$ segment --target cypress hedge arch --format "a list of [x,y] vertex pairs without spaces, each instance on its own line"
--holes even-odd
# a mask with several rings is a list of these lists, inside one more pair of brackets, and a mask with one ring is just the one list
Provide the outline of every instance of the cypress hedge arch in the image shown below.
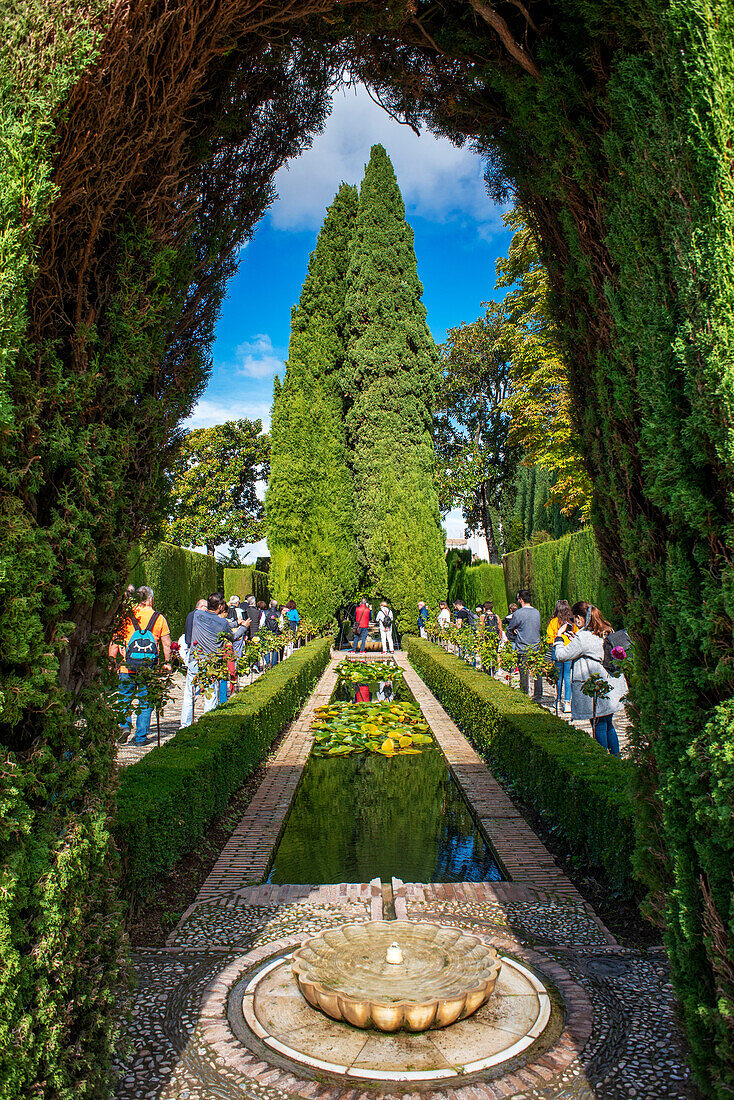
[[577,426],[596,493],[595,532],[639,652],[635,737],[642,774],[638,863],[665,934],[699,1077],[708,1095],[727,1096],[733,1084],[734,952],[732,796],[734,571],[731,560],[734,479],[732,317],[734,10],[722,1],[460,0],[338,3],[334,0],[50,0],[29,0],[3,16],[0,64],[0,511],[0,741],[4,747],[0,935],[0,1076],[6,1096],[102,1096],[114,1037],[113,995],[121,980],[109,816],[113,809],[113,734],[101,697],[104,645],[118,605],[129,545],[156,520],[160,475],[181,423],[205,382],[212,325],[239,249],[270,200],[273,172],[304,146],[326,117],[329,89],[348,63],[393,110],[474,146],[490,158],[489,183],[497,195],[512,191],[541,242],[567,347]]

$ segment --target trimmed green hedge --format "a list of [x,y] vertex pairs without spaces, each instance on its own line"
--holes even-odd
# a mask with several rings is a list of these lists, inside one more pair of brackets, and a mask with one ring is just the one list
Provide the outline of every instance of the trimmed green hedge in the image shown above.
[[119,786],[114,834],[123,864],[122,893],[131,901],[154,892],[159,878],[201,839],[207,827],[266,754],[273,741],[300,709],[329,660],[331,639],[315,639],[232,698],[123,771]]
[[515,601],[518,589],[527,588],[531,591],[533,603],[540,611],[545,625],[552,617],[556,599],[567,598],[571,604],[584,599],[600,608],[607,619],[615,623],[619,622],[604,575],[604,566],[597,547],[593,529],[589,527],[556,540],[551,540],[504,555],[503,560],[504,578],[508,603]]
[[411,637],[405,639],[405,648],[412,664],[486,761],[511,782],[518,794],[556,827],[579,859],[603,868],[613,888],[627,895],[635,892],[632,863],[635,835],[635,818],[631,788],[635,769],[632,763],[612,757],[588,736],[531,702],[523,693],[502,684],[427,640]]
[[184,631],[186,617],[199,599],[207,597],[217,589],[217,575],[216,560],[212,557],[166,543],[162,543],[150,550],[135,549],[131,554],[131,582],[137,586],[146,585],[153,588],[155,608],[165,616],[171,631],[171,636],[175,641]]
[[270,574],[258,570],[250,565],[238,568],[224,568],[224,593],[227,600],[233,595],[238,595],[242,601],[248,595],[254,595],[257,600],[270,601],[271,595],[268,583]]
[[475,565],[463,566],[458,570],[450,599],[462,599],[467,607],[473,608],[487,601],[492,601],[496,613],[503,617],[507,614],[508,607],[506,596],[504,572],[502,566],[485,562]]

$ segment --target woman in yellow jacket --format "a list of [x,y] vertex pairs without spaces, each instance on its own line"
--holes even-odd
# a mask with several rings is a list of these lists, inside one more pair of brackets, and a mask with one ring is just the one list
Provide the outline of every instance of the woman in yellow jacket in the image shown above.
[[[554,616],[549,622],[546,634],[548,643],[552,648],[557,639],[562,640],[566,646],[577,629],[569,603],[565,599],[556,601]],[[557,685],[557,708],[560,707],[562,689],[565,697],[564,713],[571,713],[571,705],[572,685],[571,680],[572,662],[553,660],[559,674]],[[565,632],[559,633],[562,627],[567,624]]]

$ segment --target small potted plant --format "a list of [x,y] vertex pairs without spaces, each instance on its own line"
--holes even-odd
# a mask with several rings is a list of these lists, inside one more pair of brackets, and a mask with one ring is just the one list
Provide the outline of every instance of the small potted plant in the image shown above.
[[609,695],[612,689],[611,684],[603,677],[595,673],[586,680],[581,689],[582,693],[592,698],[592,728],[595,738],[596,736],[597,704],[599,699],[604,698]]

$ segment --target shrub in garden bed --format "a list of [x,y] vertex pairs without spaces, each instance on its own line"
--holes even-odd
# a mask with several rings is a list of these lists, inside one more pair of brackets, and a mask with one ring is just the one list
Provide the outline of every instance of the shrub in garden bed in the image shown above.
[[510,780],[520,796],[557,827],[574,853],[583,861],[603,868],[613,888],[627,895],[635,892],[632,869],[635,827],[631,785],[635,770],[633,763],[609,756],[592,738],[534,704],[523,693],[502,684],[427,640],[411,637],[404,640],[411,663],[475,747],[491,765]]
[[267,753],[273,741],[296,714],[329,660],[331,639],[315,639],[229,700],[123,771],[119,785],[114,833],[123,863],[122,893],[132,902],[153,892],[159,877],[200,840],[208,826]]

